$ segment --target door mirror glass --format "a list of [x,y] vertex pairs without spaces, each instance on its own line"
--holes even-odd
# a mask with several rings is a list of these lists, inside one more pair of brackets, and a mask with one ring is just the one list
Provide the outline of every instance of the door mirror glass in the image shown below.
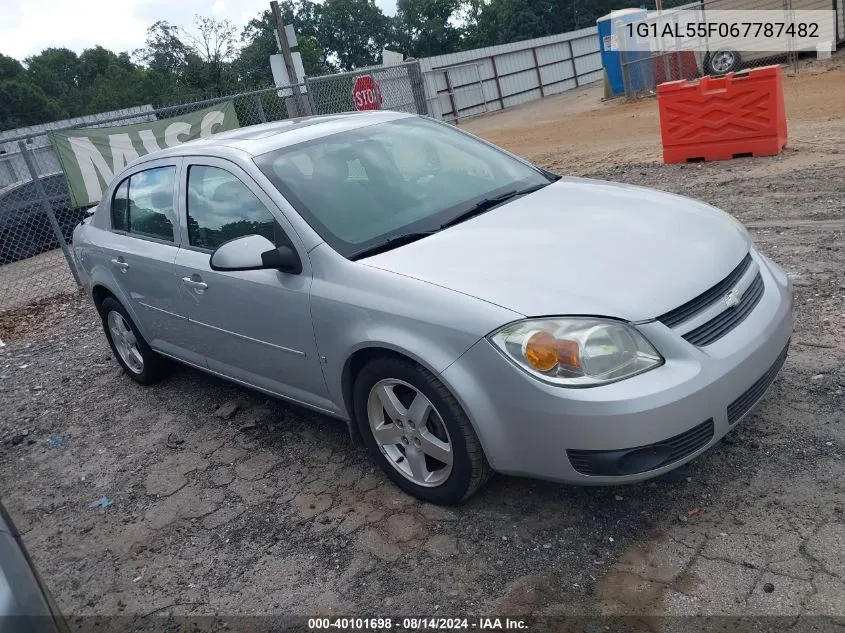
[[274,269],[293,274],[299,274],[302,270],[301,262],[294,249],[288,246],[277,247],[265,237],[258,235],[249,235],[223,243],[210,255],[210,269],[217,271],[242,271],[266,269]]

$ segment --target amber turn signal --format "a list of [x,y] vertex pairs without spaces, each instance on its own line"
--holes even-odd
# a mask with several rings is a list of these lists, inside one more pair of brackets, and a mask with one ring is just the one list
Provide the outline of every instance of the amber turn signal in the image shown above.
[[552,370],[559,364],[569,368],[579,369],[581,365],[580,356],[580,346],[576,341],[559,339],[547,332],[536,332],[525,343],[524,355],[529,364],[538,371],[547,372]]

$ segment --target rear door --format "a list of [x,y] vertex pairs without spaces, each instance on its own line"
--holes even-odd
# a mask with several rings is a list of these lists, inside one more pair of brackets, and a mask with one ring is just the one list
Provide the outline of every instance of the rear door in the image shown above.
[[[181,233],[175,210],[177,198],[181,159],[146,162],[117,185],[110,201],[110,231],[104,231],[101,246],[106,257],[106,263],[129,306],[140,322],[139,326],[147,341],[154,348],[183,358],[181,342],[190,332],[185,310],[185,304],[175,277],[174,264],[181,242]],[[185,360],[202,363],[202,358],[188,355]]]
[[[184,176],[186,194],[180,198],[180,215],[183,243],[176,260],[176,275],[187,306],[192,327],[191,350],[206,356],[208,369],[249,384],[321,408],[332,408],[326,399],[326,387],[317,354],[310,309],[311,270],[307,255],[292,227],[270,199],[246,172],[227,160],[203,157],[185,159]],[[278,245],[287,244],[297,251],[303,263],[303,272],[297,275],[271,270],[235,272],[211,271],[210,256],[213,250],[226,241],[252,234],[263,235]]]

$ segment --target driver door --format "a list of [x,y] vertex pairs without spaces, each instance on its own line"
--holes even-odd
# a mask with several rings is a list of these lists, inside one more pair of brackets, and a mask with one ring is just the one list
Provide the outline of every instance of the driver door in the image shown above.
[[[175,260],[176,278],[186,302],[191,328],[190,347],[205,357],[208,369],[245,384],[320,408],[332,409],[326,398],[327,391],[317,353],[310,311],[311,270],[307,255],[292,228],[271,200],[245,172],[229,160],[204,158],[185,158],[185,192],[180,201],[182,246]],[[292,246],[302,260],[302,274],[287,274],[274,269],[232,272],[210,270],[210,253],[226,241],[252,234],[262,235],[277,244]]]

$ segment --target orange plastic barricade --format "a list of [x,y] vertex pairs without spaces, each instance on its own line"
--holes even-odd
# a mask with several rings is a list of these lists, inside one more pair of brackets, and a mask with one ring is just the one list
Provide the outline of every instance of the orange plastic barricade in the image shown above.
[[657,89],[664,159],[664,163],[676,163],[694,160],[723,160],[746,156],[771,156],[779,154],[788,141],[781,66],[769,66],[715,77],[705,77],[695,81],[674,81],[658,85]]

